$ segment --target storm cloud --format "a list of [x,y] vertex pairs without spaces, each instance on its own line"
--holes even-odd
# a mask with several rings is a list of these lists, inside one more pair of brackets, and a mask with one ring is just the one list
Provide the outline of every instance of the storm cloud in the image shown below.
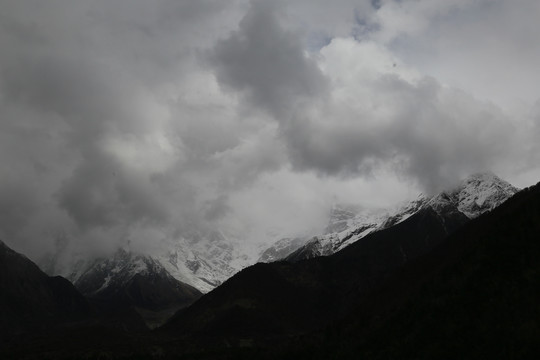
[[244,18],[240,21],[238,30],[232,33],[229,37],[218,42],[209,57],[216,70],[217,77],[221,84],[241,91],[250,102],[268,111],[279,120],[293,110],[296,105],[303,100],[324,97],[328,85],[327,80],[321,72],[315,61],[309,59],[305,53],[300,37],[292,31],[284,28],[279,19],[284,16],[274,2],[255,1],[251,3],[250,8]]
[[324,216],[332,202],[357,202],[371,207],[388,206],[420,191],[433,192],[473,172],[491,170],[522,187],[538,180],[539,107],[540,81],[537,69],[540,47],[536,41],[538,2],[521,0],[509,4],[501,1],[338,1],[331,4],[321,1],[169,1],[0,0],[0,237],[16,249],[36,258],[60,246],[86,251],[112,251],[128,242],[149,252],[163,240],[220,228],[240,236],[248,248],[258,246],[277,232],[292,234],[324,226]]

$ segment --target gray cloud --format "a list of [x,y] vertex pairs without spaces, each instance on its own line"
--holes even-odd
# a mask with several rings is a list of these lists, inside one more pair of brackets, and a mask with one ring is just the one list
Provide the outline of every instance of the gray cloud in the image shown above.
[[240,21],[239,28],[227,38],[218,42],[210,56],[211,63],[215,66],[217,76],[221,84],[242,91],[252,102],[271,113],[278,118],[282,117],[303,99],[324,96],[328,85],[326,80],[314,61],[308,59],[304,53],[302,44],[298,35],[291,31],[285,30],[280,22],[280,17],[285,16],[273,2],[254,1],[244,18]]
[[0,214],[2,229],[1,233],[3,238],[12,238],[23,228],[28,225],[31,218],[36,209],[35,205],[37,204],[35,197],[35,190],[24,184],[17,183],[10,179],[6,180],[5,177],[1,183],[0,202],[2,205]]
[[[513,142],[514,128],[500,110],[487,104],[480,103],[464,93],[444,88],[433,79],[424,79],[415,85],[394,76],[384,76],[370,84],[373,100],[391,111],[384,117],[368,108],[352,113],[340,104],[324,104],[325,109],[314,118],[298,118],[283,130],[290,152],[293,164],[300,170],[311,169],[326,175],[356,176],[368,175],[382,164],[392,164],[396,172],[416,180],[426,192],[438,191],[471,172],[490,169],[498,161],[502,161]],[[334,121],[332,114],[341,116],[341,121]]]
[[231,209],[228,203],[228,200],[224,194],[222,196],[207,202],[207,206],[205,210],[205,218],[210,221],[214,221],[222,218],[231,211]]
[[[197,51],[211,43],[236,15],[219,1],[184,2],[160,1],[150,5],[146,2],[87,3],[82,1],[56,1],[48,4],[24,2],[7,2],[2,5],[0,46],[11,51],[0,54],[0,107],[2,143],[2,158],[7,165],[3,172],[0,202],[6,213],[0,224],[2,235],[26,252],[40,253],[54,245],[55,227],[72,232],[71,237],[95,239],[87,234],[98,232],[112,244],[123,244],[131,226],[161,226],[181,228],[197,217],[199,204],[205,201],[196,198],[198,180],[209,173],[208,155],[198,150],[185,148],[183,138],[190,135],[179,123],[196,122],[201,113],[195,111],[193,118],[187,120],[174,112],[161,93],[190,75]],[[219,137],[210,126],[200,133],[208,144]],[[44,234],[42,225],[50,216],[46,213],[58,213],[57,219]],[[196,158],[203,165],[199,175],[191,164]],[[202,26],[207,30],[194,35],[191,30],[196,26]],[[227,146],[235,147],[239,140],[232,137]]]

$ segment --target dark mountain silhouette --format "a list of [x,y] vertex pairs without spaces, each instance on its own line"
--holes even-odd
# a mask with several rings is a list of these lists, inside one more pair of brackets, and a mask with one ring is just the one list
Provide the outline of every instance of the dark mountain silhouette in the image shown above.
[[[84,355],[91,349],[100,349],[103,344],[123,344],[131,341],[136,344],[148,330],[139,313],[129,307],[122,308],[116,307],[114,311],[104,310],[85,297],[65,278],[58,276],[50,277],[38,268],[31,260],[7,247],[4,243],[0,241],[0,359],[35,358],[39,359],[74,358],[73,354],[82,350]],[[106,305],[105,309],[113,308]]]
[[69,281],[59,276],[50,277],[40,270],[34,263],[24,256],[12,250],[0,241],[0,333],[15,333],[35,328],[41,328],[64,322],[84,319],[93,314],[92,308],[87,301],[75,288]]

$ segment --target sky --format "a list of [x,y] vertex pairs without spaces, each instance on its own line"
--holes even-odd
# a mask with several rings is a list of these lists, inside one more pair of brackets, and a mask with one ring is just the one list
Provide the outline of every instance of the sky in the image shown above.
[[367,208],[387,208],[421,193],[434,193],[475,172],[492,171],[520,188],[540,182],[540,41],[540,2],[533,0],[337,0],[332,2],[316,0],[152,0],[0,0],[0,239],[34,259],[66,245],[92,252],[111,252],[128,242],[141,251],[152,251],[163,241],[218,229],[241,238],[247,248],[270,241],[277,234],[297,234],[324,228],[331,205],[348,202]]

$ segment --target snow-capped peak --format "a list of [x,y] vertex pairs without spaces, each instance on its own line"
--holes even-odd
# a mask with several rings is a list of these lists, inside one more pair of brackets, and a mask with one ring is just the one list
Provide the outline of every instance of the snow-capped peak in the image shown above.
[[[292,260],[297,260],[312,257],[330,255],[361,239],[372,232],[387,228],[403,221],[424,208],[429,207],[441,215],[450,212],[460,212],[471,219],[493,209],[515,194],[520,190],[490,172],[471,175],[454,188],[429,197],[421,194],[414,200],[404,204],[393,211],[380,212],[359,211],[355,213],[348,208],[332,207],[331,216],[326,232],[322,235],[305,239],[303,245],[294,244],[296,248],[293,252],[283,257]],[[288,248],[284,238],[277,245],[282,249]],[[261,261],[269,260],[261,257]],[[266,252],[272,252],[270,247]]]
[[112,285],[117,286],[121,286],[127,283],[136,275],[158,274],[164,276],[170,276],[160,264],[150,257],[128,251],[121,248],[110,258],[97,259],[87,264],[83,271],[79,274],[77,274],[74,280],[75,285],[85,294],[97,294]]
[[429,200],[427,204],[436,210],[449,204],[456,207],[457,209],[471,219],[476,217],[487,211],[490,211],[512,196],[520,190],[491,173],[478,173],[470,176],[464,180],[455,188],[449,191],[444,191],[436,195]]

